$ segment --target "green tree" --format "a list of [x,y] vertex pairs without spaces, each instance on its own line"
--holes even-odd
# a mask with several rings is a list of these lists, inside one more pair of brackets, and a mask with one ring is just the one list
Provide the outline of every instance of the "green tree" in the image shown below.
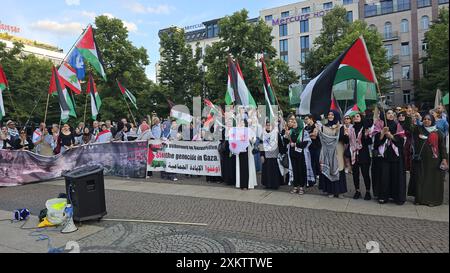
[[[128,89],[133,92],[136,97],[139,110],[137,111],[130,105],[131,110],[136,118],[144,117],[153,111],[148,101],[152,93],[154,86],[145,74],[145,67],[150,64],[149,58],[146,49],[142,47],[138,48],[131,43],[128,38],[128,31],[121,20],[116,18],[109,18],[106,16],[98,16],[95,20],[95,38],[103,60],[105,72],[109,81],[105,82],[94,72],[93,72],[99,93],[102,99],[102,107],[98,118],[104,120],[109,119],[114,120],[118,120],[122,117],[126,117],[131,120],[128,108],[117,85],[116,78]],[[83,117],[85,98],[84,96],[77,96],[77,103],[79,116]],[[88,107],[87,121],[90,119],[90,108]]]
[[337,6],[323,17],[323,27],[320,35],[314,40],[313,47],[305,59],[305,63],[301,63],[307,77],[311,79],[315,77],[329,64],[347,49],[359,36],[363,36],[380,86],[382,89],[387,85],[388,81],[385,76],[386,72],[389,70],[390,64],[386,56],[386,51],[383,44],[381,35],[375,30],[368,27],[365,21],[357,20],[352,23],[347,22],[346,15],[347,12],[345,8]]
[[227,58],[229,54],[238,60],[244,76],[247,86],[255,99],[258,103],[265,104],[264,94],[262,88],[262,74],[257,58],[258,54],[264,53],[266,62],[274,87],[276,93],[282,108],[287,109],[289,97],[288,90],[289,85],[297,82],[298,80],[296,73],[290,70],[286,63],[276,59],[276,50],[272,45],[273,38],[271,34],[272,29],[261,19],[255,22],[248,22],[248,11],[244,9],[220,20],[218,24],[220,29],[219,37],[222,39],[206,49],[204,63],[208,68],[206,75],[207,90],[209,98],[214,102],[220,104],[224,103],[227,81],[227,75],[228,71]]
[[166,92],[163,97],[169,99],[177,104],[189,104],[194,96],[200,96],[203,88],[202,83],[202,71],[199,63],[201,56],[201,49],[197,46],[194,54],[192,47],[186,43],[184,29],[173,27],[165,31],[161,32],[160,37],[161,59],[160,63],[159,82],[161,86],[165,88]]
[[449,70],[448,64],[449,56],[449,8],[442,8],[436,21],[431,26],[429,31],[425,33],[425,39],[428,44],[426,51],[426,55],[423,59],[423,67],[424,75],[422,79],[416,83],[416,100],[422,102],[434,102],[436,91],[439,88],[444,94],[449,92],[449,80],[448,76]]
[[49,80],[51,76],[51,71],[52,63],[47,60],[40,59],[32,55],[23,56],[21,53],[23,47],[22,43],[14,42],[14,47],[10,50],[6,50],[6,44],[0,42],[0,63],[4,69],[10,86],[10,90],[6,90],[3,94],[4,103],[6,111],[6,116],[3,121],[11,119],[22,125],[26,123],[29,118],[31,123],[37,123],[43,120],[44,116],[47,91],[49,86]]

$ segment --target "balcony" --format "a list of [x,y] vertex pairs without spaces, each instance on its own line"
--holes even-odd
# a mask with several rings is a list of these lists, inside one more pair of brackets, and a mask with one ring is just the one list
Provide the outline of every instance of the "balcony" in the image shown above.
[[394,40],[398,40],[399,38],[399,32],[397,31],[393,31],[389,32],[385,32],[383,36],[383,42],[393,41]]

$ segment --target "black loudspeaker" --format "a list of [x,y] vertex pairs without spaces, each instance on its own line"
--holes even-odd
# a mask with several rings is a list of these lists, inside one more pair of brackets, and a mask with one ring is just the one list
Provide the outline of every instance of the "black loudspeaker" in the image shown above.
[[87,166],[64,173],[66,190],[68,202],[72,204],[74,213],[73,216],[74,221],[80,222],[97,219],[98,220],[107,214],[106,209],[104,183],[103,168],[98,166]]

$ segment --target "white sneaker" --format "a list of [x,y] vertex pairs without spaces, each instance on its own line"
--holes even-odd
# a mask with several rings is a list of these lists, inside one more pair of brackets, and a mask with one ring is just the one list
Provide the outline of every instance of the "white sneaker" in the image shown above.
[[173,178],[173,181],[178,181],[178,178],[174,177],[176,178]]

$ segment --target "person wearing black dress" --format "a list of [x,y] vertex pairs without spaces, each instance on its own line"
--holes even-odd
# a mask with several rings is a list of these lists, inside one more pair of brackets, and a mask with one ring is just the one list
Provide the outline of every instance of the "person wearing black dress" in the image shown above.
[[366,192],[365,195],[364,200],[371,200],[371,183],[370,172],[371,158],[369,148],[370,145],[372,145],[372,138],[370,137],[368,128],[365,128],[363,124],[364,124],[361,114],[357,113],[353,118],[353,126],[349,130],[349,140],[350,144],[349,146],[350,150],[353,178],[355,189],[355,194],[353,198],[357,199],[361,198],[360,185],[360,169],[363,177]]
[[270,189],[278,189],[283,183],[283,179],[278,162],[278,153],[286,153],[286,148],[284,144],[281,136],[277,130],[271,130],[271,126],[270,122],[266,122],[266,126],[265,131],[263,134],[263,150],[261,151],[262,173],[261,184],[265,186],[265,188]]
[[32,151],[34,147],[34,145],[31,139],[31,138],[28,137],[26,132],[25,130],[21,130],[18,138],[14,141],[14,145],[13,146],[15,150],[30,151]]
[[74,147],[76,144],[74,134],[71,130],[70,126],[68,124],[64,124],[60,134],[59,136],[59,140],[61,145],[61,151],[59,152],[63,153],[67,150]]
[[386,112],[386,118],[387,124],[381,131],[376,134],[374,144],[374,148],[378,150],[379,154],[383,156],[381,159],[381,179],[379,180],[378,191],[378,200],[380,204],[386,204],[391,198],[397,205],[403,205],[406,200],[406,177],[403,156],[404,132],[399,131],[400,127],[395,120],[395,115],[394,111],[390,110]]

